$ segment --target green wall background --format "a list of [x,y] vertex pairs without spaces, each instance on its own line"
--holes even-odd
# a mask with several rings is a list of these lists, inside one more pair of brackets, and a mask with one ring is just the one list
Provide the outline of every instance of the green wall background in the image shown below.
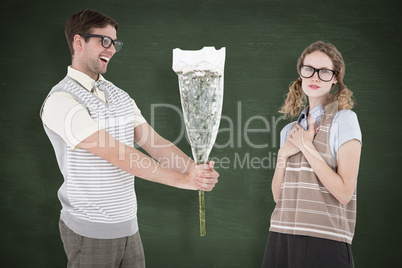
[[[91,7],[115,18],[120,24],[118,38],[125,42],[123,50],[114,56],[105,77],[127,91],[136,101],[144,116],[162,136],[175,141],[180,135],[182,120],[174,110],[154,106],[168,104],[181,108],[176,74],[171,69],[173,48],[199,49],[205,46],[226,47],[225,89],[222,124],[216,143],[222,145],[234,141],[224,148],[214,148],[210,157],[230,162],[217,167],[221,178],[213,192],[207,194],[207,237],[199,238],[197,192],[181,190],[136,179],[139,209],[138,216],[148,267],[260,267],[268,233],[270,215],[274,206],[270,186],[273,174],[274,159],[279,145],[279,131],[286,123],[277,112],[289,83],[297,78],[296,61],[305,47],[314,41],[321,40],[335,44],[344,56],[347,68],[345,82],[354,93],[357,103],[354,110],[358,115],[363,135],[363,147],[358,184],[358,216],[353,248],[356,267],[398,267],[402,262],[400,198],[401,181],[398,169],[401,149],[400,128],[401,24],[396,1],[349,0],[329,1],[263,0],[147,1],[85,1],[17,1],[0,2],[1,106],[0,202],[1,258],[2,267],[66,267],[66,260],[58,231],[59,203],[56,193],[63,180],[58,168],[51,145],[43,130],[39,116],[40,106],[51,87],[65,76],[70,57],[63,31],[65,22],[69,15],[78,10]],[[247,157],[265,161],[264,167],[241,165]],[[177,144],[186,154],[192,154],[186,139],[182,137]],[[245,128],[265,131],[244,133]],[[268,145],[263,148],[252,148],[251,144]]]

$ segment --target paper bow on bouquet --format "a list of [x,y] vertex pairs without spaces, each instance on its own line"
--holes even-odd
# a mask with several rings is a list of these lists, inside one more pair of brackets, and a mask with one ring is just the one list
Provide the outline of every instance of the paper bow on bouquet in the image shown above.
[[[203,49],[195,51],[173,49],[173,69],[178,75],[179,84],[182,108],[188,137],[192,150],[193,157],[196,164],[200,164],[207,163],[209,155],[215,142],[219,127],[223,101],[223,83],[225,56],[225,47],[217,50],[213,47],[204,47]],[[200,235],[204,237],[206,233],[205,226],[205,196],[204,191],[199,190]]]

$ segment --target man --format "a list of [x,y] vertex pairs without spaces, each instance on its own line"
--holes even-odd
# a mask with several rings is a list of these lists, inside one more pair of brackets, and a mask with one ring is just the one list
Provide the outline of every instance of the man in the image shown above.
[[[113,55],[120,50],[123,44],[117,38],[118,24],[111,18],[91,9],[87,9],[73,14],[66,22],[65,32],[72,56],[72,65],[68,67],[68,75],[51,90],[41,109],[41,116],[45,130],[54,148],[60,169],[64,177],[64,182],[57,193],[62,206],[59,227],[68,261],[68,267],[145,267],[144,255],[137,222],[137,206],[134,188],[134,175],[144,179],[184,189],[211,191],[217,182],[218,174],[213,168],[214,163],[195,166],[192,160],[171,143],[158,135],[144,119],[134,101],[127,94],[101,75],[106,73],[107,67]],[[134,141],[146,150],[153,158],[147,156],[133,147]]]

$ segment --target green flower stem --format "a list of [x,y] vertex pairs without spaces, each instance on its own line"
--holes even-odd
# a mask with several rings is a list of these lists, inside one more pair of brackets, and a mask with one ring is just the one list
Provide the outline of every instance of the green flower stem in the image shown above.
[[[206,235],[206,228],[205,223],[206,225],[205,214],[205,192],[201,190],[198,190],[199,196],[199,210],[200,228],[200,236],[202,237]],[[203,159],[203,155],[200,155],[198,159],[196,159],[196,164],[206,164],[207,162],[207,160]]]
[[199,209],[200,227],[200,236],[202,237],[206,235],[205,220],[205,192],[201,190],[199,190]]

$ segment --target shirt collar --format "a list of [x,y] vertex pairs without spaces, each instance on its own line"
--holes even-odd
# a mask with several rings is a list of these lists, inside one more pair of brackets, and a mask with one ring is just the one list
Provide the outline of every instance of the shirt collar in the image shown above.
[[[68,66],[68,70],[67,75],[75,80],[83,86],[86,90],[91,91],[92,88],[94,83],[95,83],[95,80],[94,80],[84,73],[75,69],[70,66]],[[98,81],[102,80],[106,82],[107,82],[101,74],[99,74],[99,76]]]
[[308,114],[310,113],[312,118],[310,119],[316,119],[316,123],[317,125],[321,118],[321,117],[324,113],[324,109],[322,105],[323,104],[321,104],[317,106],[309,112],[309,106],[306,107],[301,113],[297,121],[304,129],[307,129],[308,124],[307,119]]

